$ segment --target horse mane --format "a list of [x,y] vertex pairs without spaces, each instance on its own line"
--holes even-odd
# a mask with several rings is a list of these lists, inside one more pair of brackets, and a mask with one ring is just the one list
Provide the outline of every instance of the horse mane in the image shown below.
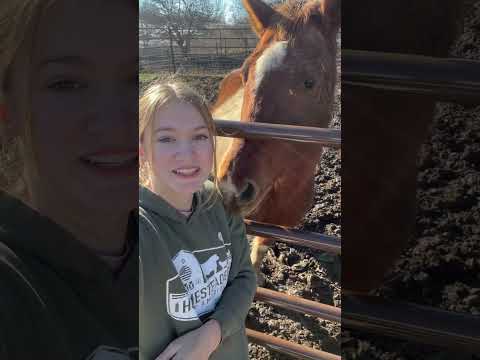
[[292,40],[298,33],[303,31],[305,27],[313,16],[318,16],[320,7],[321,5],[319,0],[290,0],[275,7],[276,13],[273,19],[272,23],[278,35],[279,36],[287,40]]

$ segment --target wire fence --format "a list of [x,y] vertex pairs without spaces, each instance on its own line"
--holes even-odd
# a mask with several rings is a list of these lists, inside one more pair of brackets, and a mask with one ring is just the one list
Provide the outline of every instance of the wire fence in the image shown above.
[[249,27],[233,27],[224,26],[220,27],[211,27],[192,31],[187,34],[180,35],[169,32],[161,28],[149,27],[140,28],[140,45],[139,49],[140,65],[142,71],[175,73],[184,72],[204,72],[225,73],[241,66],[244,60],[256,46],[257,38]]

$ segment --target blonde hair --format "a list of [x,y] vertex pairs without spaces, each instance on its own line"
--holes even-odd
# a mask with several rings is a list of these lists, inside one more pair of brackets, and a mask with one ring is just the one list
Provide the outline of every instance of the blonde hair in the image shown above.
[[[0,4],[0,105],[6,101],[6,94],[9,90],[11,78],[11,68],[16,57],[24,46],[27,53],[26,63],[31,64],[31,50],[33,46],[33,38],[37,24],[46,9],[56,2],[56,0],[2,0]],[[7,184],[6,189],[24,200],[30,197],[26,183],[37,170],[27,168],[26,164],[29,159],[33,163],[35,159],[33,148],[31,130],[30,89],[28,85],[29,73],[28,71],[25,77],[25,91],[22,107],[24,107],[23,113],[25,125],[21,134],[17,136],[11,136],[8,126],[12,124],[0,123],[1,156],[10,163],[21,163],[9,166],[8,172],[15,172],[12,168],[23,169],[16,184]],[[5,179],[12,178],[18,176],[9,176]],[[6,170],[3,165],[2,171]],[[5,186],[0,184],[0,188]]]
[[[177,80],[169,82],[158,82],[151,85],[147,88],[141,97],[139,103],[139,139],[140,143],[144,143],[144,135],[147,128],[151,127],[156,113],[161,109],[173,103],[187,103],[193,106],[199,112],[206,124],[213,146],[213,168],[211,174],[213,178],[214,189],[201,206],[211,207],[221,195],[217,173],[216,144],[216,134],[215,125],[211,114],[205,101],[198,93],[188,86]],[[140,179],[143,185],[151,188],[151,180],[152,172],[147,159],[140,167]]]

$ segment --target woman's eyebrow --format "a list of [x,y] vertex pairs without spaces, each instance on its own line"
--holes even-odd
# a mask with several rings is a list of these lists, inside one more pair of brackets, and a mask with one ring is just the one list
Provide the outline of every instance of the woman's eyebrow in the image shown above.
[[161,127],[156,129],[155,128],[154,133],[166,131],[164,132],[171,132],[175,131],[175,129],[170,127]]
[[40,62],[38,66],[40,68],[49,65],[53,64],[68,65],[74,65],[89,66],[90,64],[84,57],[72,55],[70,56],[56,56],[48,57]]
[[[154,130],[154,133],[165,131],[166,132],[173,132],[177,130],[171,127],[161,127]],[[195,131],[207,129],[208,128],[204,125],[196,127],[193,130]]]

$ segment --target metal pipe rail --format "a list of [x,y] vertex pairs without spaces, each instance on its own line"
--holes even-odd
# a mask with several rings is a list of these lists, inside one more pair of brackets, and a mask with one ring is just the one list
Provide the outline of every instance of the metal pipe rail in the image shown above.
[[217,136],[230,137],[248,138],[271,139],[315,143],[335,148],[340,148],[341,144],[341,131],[337,129],[309,127],[288,125],[283,125],[264,123],[246,123],[238,121],[232,121],[215,119],[215,123],[217,131]]
[[300,345],[259,332],[247,328],[246,333],[250,340],[253,342],[271,349],[271,350],[288,355],[295,359],[318,360],[341,360],[340,356]]
[[312,232],[308,232],[272,225],[255,222],[247,219],[245,221],[247,233],[251,235],[274,239],[285,243],[307,247],[318,250],[340,255],[341,253],[341,242],[339,238]]
[[308,314],[328,321],[341,322],[341,309],[333,306],[323,304],[313,301],[275,291],[260,287],[257,287],[257,291],[255,296],[255,300],[264,302],[289,310],[305,314]]
[[432,96],[442,101],[457,101],[480,105],[480,61],[460,59],[427,57],[427,56],[387,53],[342,49],[342,86],[358,86],[386,90],[397,91],[403,93]]
[[[204,28],[195,29],[195,31],[201,32],[201,31],[205,32],[206,31],[213,31],[213,30],[217,31],[221,31],[226,30],[226,31],[239,30],[252,31],[251,27],[245,27],[247,26],[239,27],[241,26],[234,27],[236,26],[229,26],[222,25],[215,27],[216,26],[211,26]],[[164,27],[160,26],[154,26],[150,27],[140,26],[138,31],[155,30],[160,30],[165,31]]]
[[349,328],[411,341],[419,343],[443,347],[465,352],[480,353],[480,316],[466,315],[410,303],[394,302],[374,296],[360,295],[344,295],[342,301],[342,326]]

